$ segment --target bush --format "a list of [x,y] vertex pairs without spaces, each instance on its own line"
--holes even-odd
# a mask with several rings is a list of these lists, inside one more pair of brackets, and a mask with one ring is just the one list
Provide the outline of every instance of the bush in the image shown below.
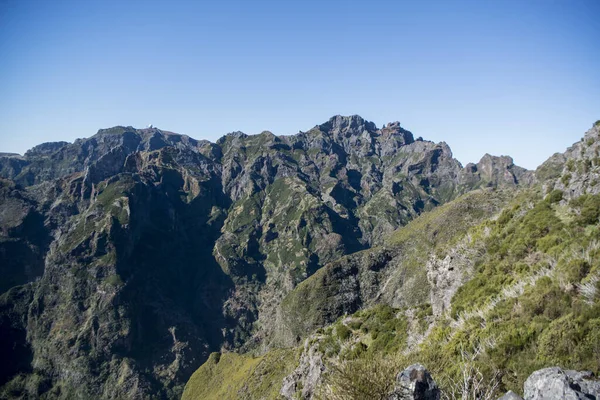
[[578,220],[581,224],[590,225],[598,223],[600,215],[600,196],[595,195],[593,196],[588,196],[583,205]]
[[331,366],[329,375],[325,378],[325,382],[317,396],[318,399],[337,400],[344,400],[367,399],[382,400],[387,399],[389,394],[393,389],[395,381],[395,377],[401,368],[400,362],[394,358],[386,357],[369,356],[359,359],[342,361]]
[[341,324],[336,327],[336,333],[338,337],[341,341],[344,341],[348,339],[351,335],[352,331],[342,324]]
[[554,190],[548,194],[546,198],[547,201],[552,204],[552,203],[556,203],[561,201],[563,198],[563,192],[559,190]]
[[115,287],[123,285],[123,281],[119,274],[115,274],[114,275],[110,275],[110,276],[106,278],[106,283],[112,286],[116,286]]

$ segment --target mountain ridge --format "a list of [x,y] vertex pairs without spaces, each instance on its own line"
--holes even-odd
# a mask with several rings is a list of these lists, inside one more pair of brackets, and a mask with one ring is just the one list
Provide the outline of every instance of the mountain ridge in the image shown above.
[[[0,297],[0,329],[16,346],[2,349],[4,359],[15,359],[15,367],[1,376],[2,392],[41,397],[144,397],[177,398],[190,375],[213,351],[243,349],[265,351],[272,347],[271,336],[280,330],[274,316],[286,295],[324,266],[348,254],[383,244],[385,237],[414,218],[475,189],[489,187],[513,189],[533,183],[533,172],[517,168],[510,159],[490,157],[465,169],[453,156],[448,144],[417,140],[397,122],[379,128],[359,117],[334,117],[310,130],[289,136],[276,136],[266,131],[258,135],[228,134],[213,144],[154,128],[137,130],[127,127],[110,128],[70,144],[59,143],[36,146],[21,158],[0,157],[0,177],[5,179],[2,204],[10,207],[0,220],[0,263],[11,286]],[[32,254],[27,258],[19,257],[27,249]]]
[[[225,393],[223,398],[339,398],[344,399],[367,398],[389,392],[389,385],[400,371],[416,362],[425,364],[441,378],[443,394],[449,398],[465,396],[499,396],[508,390],[522,394],[523,384],[534,371],[556,365],[562,368],[600,372],[597,326],[600,322],[600,180],[600,123],[596,123],[581,140],[561,154],[554,155],[537,169],[537,183],[517,190],[486,188],[469,192],[453,201],[422,214],[394,232],[380,245],[342,257],[324,266],[288,293],[274,315],[279,321],[272,346],[297,355],[270,368],[268,362],[282,350],[263,349],[256,353],[222,353],[227,361],[220,365],[219,355],[213,355],[190,379],[182,396],[186,400],[200,396],[211,398],[212,393]],[[228,387],[218,383],[221,377],[230,375],[232,365],[245,372],[235,376]]]

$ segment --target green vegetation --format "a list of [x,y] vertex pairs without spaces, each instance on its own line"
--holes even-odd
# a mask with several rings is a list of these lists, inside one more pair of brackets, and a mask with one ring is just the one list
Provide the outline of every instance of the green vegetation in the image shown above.
[[[600,228],[600,195],[584,195],[565,204],[562,191],[553,191],[544,197],[537,188],[516,195],[495,220],[484,220],[494,207],[484,206],[482,200],[492,193],[484,192],[473,194],[423,215],[392,235],[387,244],[410,250],[404,252],[404,262],[414,262],[415,271],[432,251],[441,256],[458,237],[468,234],[482,245],[483,253],[475,265],[474,276],[455,293],[450,312],[428,326],[433,319],[430,303],[423,301],[413,311],[418,333],[426,335],[419,345],[408,348],[407,335],[411,329],[403,310],[380,304],[340,318],[311,337],[328,366],[319,394],[324,399],[376,398],[389,389],[395,373],[416,361],[428,367],[442,388],[449,395],[460,395],[464,389],[483,396],[483,390],[491,390],[496,396],[510,389],[520,393],[525,379],[535,370],[553,365],[570,369],[600,371]],[[384,250],[375,248],[353,256],[352,260],[326,267],[304,282],[284,302],[286,310],[299,310],[296,318],[307,318],[313,322],[303,327],[325,324],[330,301],[340,290],[346,271],[353,271],[355,277],[362,260],[374,257]],[[459,388],[454,383],[466,371],[475,375],[482,388]],[[484,222],[474,223],[469,215]]]
[[366,399],[381,400],[388,399],[390,391],[394,388],[395,377],[402,365],[398,359],[391,357],[381,357],[368,356],[359,359],[347,360],[333,364],[329,366],[330,371],[315,398],[322,400],[345,400]]
[[383,304],[354,313],[351,319],[341,318],[318,334],[318,344],[320,352],[331,358],[339,355],[339,358],[351,360],[365,356],[393,354],[403,349],[406,344],[407,334],[407,322],[402,311]]
[[360,295],[355,279],[368,279],[390,256],[391,249],[402,255],[402,260],[394,272],[398,280],[406,283],[402,289],[407,302],[414,306],[429,302],[429,284],[424,266],[432,252],[442,253],[467,232],[469,227],[477,224],[496,213],[507,200],[508,192],[487,189],[470,192],[459,199],[423,214],[393,234],[382,247],[376,247],[347,256],[322,268],[309,278],[299,284],[282,302],[285,324],[293,337],[305,337],[315,329],[333,322],[344,312],[350,313],[358,311],[358,306],[355,301],[343,302],[339,293],[352,293],[356,296]]
[[561,176],[563,169],[563,164],[552,159],[549,159],[537,168],[535,174],[539,181],[545,181],[558,178]]
[[132,177],[128,175],[120,175],[118,179],[109,181],[102,182],[99,186],[96,201],[104,207],[108,207],[113,204],[114,201],[128,194],[135,184],[135,183]]
[[261,357],[253,357],[249,355],[241,355],[234,353],[212,353],[209,358],[192,376],[188,382],[183,393],[182,400],[192,400],[201,399],[205,400],[252,399],[280,399],[279,392],[283,378],[291,372],[295,366],[296,352],[292,349],[285,350],[274,350]]
[[547,201],[552,204],[552,203],[556,203],[560,202],[563,198],[563,192],[559,190],[554,190],[548,194],[546,198]]
[[105,279],[105,281],[106,283],[111,286],[116,287],[123,285],[124,282],[123,281],[119,274],[114,274],[109,276]]
[[66,232],[66,237],[60,246],[60,252],[67,252],[75,248],[85,240],[89,238],[97,229],[96,225],[96,221],[93,220],[87,221],[86,218],[80,218],[80,216],[76,216],[72,219],[73,227]]
[[[405,318],[389,319],[386,314],[403,315],[383,306],[360,311],[349,317],[348,327],[355,328],[346,343],[365,343],[359,352],[357,346],[339,345],[339,360],[352,360],[353,364],[345,364],[343,371],[334,368],[330,380],[340,382],[348,376],[356,377],[355,371],[374,361],[365,362],[370,357],[380,361],[391,358],[403,360],[400,369],[417,361],[426,365],[447,393],[460,394],[452,383],[466,371],[481,373],[480,379],[489,387],[498,382],[497,395],[510,389],[520,393],[524,380],[535,370],[553,365],[574,369],[600,372],[600,298],[600,252],[598,224],[600,213],[600,196],[583,196],[571,202],[568,211],[573,216],[564,222],[558,214],[565,211],[558,206],[562,192],[552,192],[544,199],[533,189],[521,194],[506,208],[496,221],[488,221],[470,230],[471,235],[483,237],[486,251],[484,258],[477,264],[475,276],[459,289],[452,302],[452,314],[440,319],[421,345],[411,349],[407,355],[401,355],[406,338],[398,339],[398,331],[406,332]],[[419,322],[430,317],[430,306],[426,303],[415,312]],[[411,241],[414,235],[400,229],[393,238]],[[420,225],[419,233],[426,232],[427,219],[421,218],[414,222]],[[323,343],[332,343],[327,327]],[[330,345],[325,349],[327,356],[332,356]],[[481,236],[483,231],[488,232],[486,237]],[[427,236],[417,235],[423,241]],[[381,339],[385,346],[376,342]]]
[[556,201],[560,196],[554,191],[543,200],[535,191],[530,191],[507,207],[498,220],[483,224],[490,232],[486,240],[486,252],[484,260],[478,264],[475,276],[459,289],[452,302],[452,319],[440,320],[427,339],[410,357],[429,366],[435,376],[444,382],[457,377],[461,372],[459,366],[465,351],[473,353],[473,363],[489,380],[498,374],[501,378],[500,391],[510,390],[520,391],[524,381],[534,370],[556,364],[569,369],[600,371],[598,336],[596,327],[600,322],[600,304],[597,297],[600,254],[598,227],[598,216],[600,212],[600,196],[584,196],[572,202],[569,212],[575,215],[567,224],[559,216]]

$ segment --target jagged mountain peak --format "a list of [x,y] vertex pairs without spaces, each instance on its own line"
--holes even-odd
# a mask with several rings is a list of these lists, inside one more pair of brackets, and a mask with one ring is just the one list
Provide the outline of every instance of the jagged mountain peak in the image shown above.
[[57,142],[48,142],[37,145],[25,152],[24,156],[26,157],[45,156],[49,155],[53,153],[70,144],[69,142],[63,141]]
[[320,131],[330,133],[334,135],[338,135],[342,134],[346,136],[353,135],[361,135],[364,131],[373,132],[377,130],[375,123],[368,121],[357,115],[345,116],[337,115],[332,117],[326,122],[315,127],[320,130]]

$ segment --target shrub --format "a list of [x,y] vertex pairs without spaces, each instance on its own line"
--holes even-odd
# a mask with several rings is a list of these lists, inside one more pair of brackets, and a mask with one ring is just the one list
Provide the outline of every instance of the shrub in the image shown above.
[[600,196],[595,195],[593,196],[588,196],[584,202],[578,220],[582,224],[589,225],[598,223],[600,215]]
[[336,327],[336,333],[338,338],[342,341],[348,340],[351,335],[352,331],[344,325],[342,324],[341,324]]
[[548,194],[546,198],[547,201],[552,204],[552,203],[556,203],[561,201],[563,198],[563,192],[559,190],[554,190]]
[[111,275],[106,278],[106,283],[112,286],[119,286],[123,285],[123,281],[119,274],[115,274],[113,275]]
[[317,399],[338,400],[371,399],[376,400],[380,399],[382,400],[387,399],[389,394],[393,388],[395,381],[395,377],[401,367],[399,361],[390,357],[370,356],[353,360],[347,360],[333,364],[330,368],[330,373],[325,379],[325,383],[317,395]]

